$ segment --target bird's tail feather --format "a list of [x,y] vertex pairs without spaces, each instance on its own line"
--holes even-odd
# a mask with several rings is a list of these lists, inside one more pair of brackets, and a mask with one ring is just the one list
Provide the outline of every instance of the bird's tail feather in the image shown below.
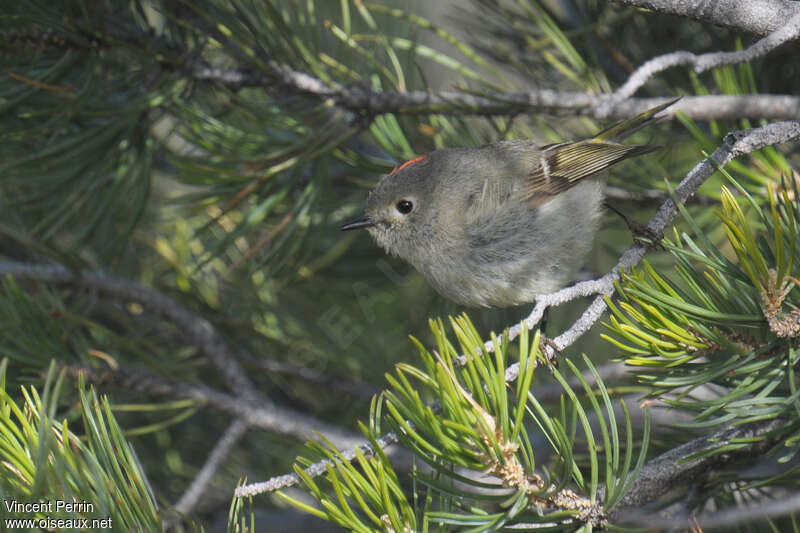
[[598,142],[619,141],[631,135],[642,128],[647,126],[659,117],[655,117],[658,113],[671,106],[681,98],[679,97],[647,110],[631,118],[618,123],[602,131],[589,140],[592,142]]

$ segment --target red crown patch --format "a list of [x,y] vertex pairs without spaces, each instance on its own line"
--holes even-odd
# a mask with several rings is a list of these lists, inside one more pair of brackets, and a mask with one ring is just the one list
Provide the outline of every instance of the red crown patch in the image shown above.
[[407,161],[396,167],[391,171],[390,175],[392,175],[411,165],[429,158],[429,155],[423,155],[414,159]]

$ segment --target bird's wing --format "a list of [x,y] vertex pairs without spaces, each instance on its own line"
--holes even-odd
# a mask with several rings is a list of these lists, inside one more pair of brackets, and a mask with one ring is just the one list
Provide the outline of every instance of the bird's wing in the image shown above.
[[679,98],[663,103],[605,129],[588,140],[555,144],[543,147],[541,157],[526,187],[525,196],[534,206],[545,202],[551,197],[570,188],[584,178],[594,175],[625,159],[654,151],[660,147],[649,145],[624,145],[617,142],[657,120],[660,112],[674,104]]
[[625,159],[657,150],[660,146],[648,145],[627,145],[590,140],[571,143],[561,143],[543,147],[539,162],[527,181],[523,191],[523,197],[534,206],[540,205],[552,197],[574,186],[583,179],[598,173]]

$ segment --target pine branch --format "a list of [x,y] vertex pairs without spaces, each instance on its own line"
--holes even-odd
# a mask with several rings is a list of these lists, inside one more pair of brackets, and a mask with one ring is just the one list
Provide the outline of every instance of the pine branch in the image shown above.
[[[786,426],[787,421],[782,419],[771,419],[730,427],[680,445],[647,462],[640,471],[631,489],[612,513],[612,519],[621,520],[632,512],[631,508],[640,507],[657,499],[677,486],[699,479],[704,475],[743,458],[757,456],[766,452],[775,442],[769,435]],[[702,455],[706,452],[737,442],[741,447],[722,454]],[[642,527],[650,522],[641,522]]]
[[747,2],[742,2],[738,0],[717,0],[713,2],[689,2],[678,0],[614,0],[625,5],[647,9],[659,13],[665,13],[746,32],[762,35],[766,35],[783,26],[785,22],[800,13],[800,6],[797,2],[784,0],[751,0]]
[[[631,97],[635,92],[659,71],[678,64],[693,64],[696,69],[751,60],[798,36],[798,28],[786,25],[781,29],[778,25],[762,34],[773,33],[744,52],[707,54],[700,56],[684,52],[658,57],[644,64],[617,93],[611,96],[559,91],[537,90],[509,93],[498,92],[475,94],[464,91],[427,92],[423,91],[380,92],[365,87],[335,84],[275,62],[268,62],[266,71],[220,69],[195,60],[187,60],[186,67],[195,80],[220,84],[230,88],[259,87],[282,94],[304,95],[321,103],[349,111],[353,122],[361,125],[382,114],[512,115],[524,112],[551,112],[600,118],[626,118],[663,100]],[[176,506],[180,510],[191,511],[210,483],[217,468],[249,427],[261,427],[302,438],[310,438],[314,430],[324,432],[340,447],[349,448],[360,442],[357,438],[333,426],[294,411],[276,406],[260,396],[236,357],[209,321],[193,313],[165,295],[132,282],[92,272],[72,272],[59,265],[47,266],[0,263],[0,275],[4,268],[18,269],[16,276],[59,283],[75,283],[126,299],[134,299],[165,315],[186,331],[196,345],[212,362],[233,394],[225,394],[212,389],[175,383],[152,376],[140,375],[124,370],[116,378],[149,393],[191,398],[237,417],[209,456],[205,465]],[[800,98],[792,95],[714,95],[687,97],[669,113],[681,111],[693,119],[748,118],[788,119],[800,117]],[[611,294],[621,269],[638,264],[647,249],[637,244],[628,250],[614,270],[601,278],[540,298],[524,325],[532,329],[548,306],[595,294]],[[714,163],[722,165],[740,153],[748,153],[747,136],[758,130],[750,130],[741,136],[726,139],[726,144],[692,171],[704,176],[707,165],[711,170],[695,184],[687,183],[689,176],[677,187],[689,197],[714,170]],[[602,296],[595,300],[576,324],[553,342],[562,350],[594,324],[605,309],[605,301]],[[237,497],[262,492],[295,484],[300,479],[294,474],[237,489]],[[324,472],[330,463],[324,460],[307,469],[312,477]],[[702,6],[694,8],[653,0],[652,4],[672,4],[677,9],[691,10],[708,17]],[[778,132],[775,136],[786,140],[797,137],[798,124],[792,121],[793,132]],[[651,220],[662,232],[675,216],[673,211],[663,221]],[[391,432],[377,443],[381,448],[397,439]],[[786,6],[786,2],[761,0],[757,5]],[[243,65],[250,64],[247,54],[232,54]],[[797,22],[799,10],[784,19]],[[362,444],[361,449],[368,454],[377,450]],[[505,379],[517,379],[511,367]],[[622,0],[629,4],[641,4],[636,0]],[[222,43],[229,52],[234,45]],[[723,0],[723,6],[730,7],[728,0]],[[725,14],[735,20],[735,13]],[[666,200],[660,213],[671,200]],[[720,153],[727,146],[729,153]],[[212,35],[224,37],[219,31]]]
[[208,320],[190,311],[165,294],[132,281],[97,272],[86,270],[77,273],[61,265],[51,265],[29,264],[7,261],[2,261],[0,265],[0,276],[8,276],[31,279],[54,283],[71,283],[105,292],[125,299],[137,301],[168,317],[185,332],[188,339],[199,349],[208,356],[225,380],[230,390],[239,394],[255,397],[259,395],[236,358]]
[[[254,496],[262,493],[273,492],[299,484],[301,480],[296,474],[292,473],[273,477],[267,481],[254,483],[242,486],[236,489],[235,496],[240,497]],[[622,377],[630,372],[623,363],[612,363],[598,368],[597,375],[604,381],[612,381]],[[536,396],[539,401],[545,402],[559,398],[563,393],[563,387],[559,384],[547,384],[537,388]],[[310,476],[316,477],[325,473],[329,460],[322,460],[303,470]],[[395,432],[389,432],[378,440],[382,448],[398,442]],[[597,378],[594,373],[587,371],[582,374],[583,381],[590,385],[595,385]],[[370,444],[361,442],[361,448],[369,457],[375,452]],[[581,386],[581,382],[577,377],[569,379],[567,383],[571,387]],[[351,461],[355,456],[353,451],[346,449],[341,453]],[[431,407],[434,412],[440,412],[442,406],[437,403]]]
[[[333,82],[327,83],[315,76],[274,61],[267,62],[268,72],[240,69],[225,69],[212,66],[196,58],[185,61],[185,69],[195,80],[216,82],[234,89],[251,86],[274,90],[276,84],[291,92],[306,95],[368,118],[387,113],[414,115],[432,113],[448,115],[514,115],[525,112],[551,113],[587,116],[599,119],[626,119],[662,103],[666,99],[632,98],[637,89],[655,74],[673,66],[691,63],[697,73],[720,66],[745,62],[763,56],[786,42],[796,39],[800,31],[800,9],[789,20],[771,30],[771,34],[744,51],[711,53],[698,56],[689,52],[676,52],[655,58],[638,69],[621,88],[611,95],[541,89],[513,92],[474,93],[462,91],[376,91],[365,85],[343,85]],[[792,95],[714,95],[688,96],[665,112],[662,117],[672,119],[678,111],[695,120],[714,120],[747,118],[774,120],[796,119],[800,114],[800,98]],[[239,58],[246,57],[236,44],[219,35]]]
[[120,366],[116,369],[102,371],[85,366],[75,365],[63,365],[69,375],[75,377],[82,375],[86,381],[96,384],[110,384],[130,390],[173,399],[186,399],[241,419],[251,428],[261,429],[288,436],[304,441],[313,439],[318,434],[324,434],[330,441],[343,448],[351,448],[360,444],[361,440],[357,435],[332,424],[315,418],[290,408],[276,405],[266,399],[238,397],[218,391],[209,387],[187,384],[137,370]]
[[[748,130],[731,132],[725,138],[722,145],[707,158],[697,164],[683,179],[674,191],[673,196],[664,201],[646,228],[655,234],[662,234],[678,213],[675,200],[684,203],[718,169],[735,158],[765,147],[787,142],[800,137],[800,122],[786,121]],[[647,246],[636,242],[624,252],[616,266],[608,273],[599,279],[582,282],[575,285],[538,298],[533,310],[524,320],[523,324],[529,330],[538,324],[547,308],[590,295],[600,294],[572,326],[552,341],[559,350],[563,350],[588,331],[606,310],[605,297],[613,293],[615,282],[619,280],[621,270],[631,268],[639,263],[647,251]],[[265,482],[251,484],[237,489],[235,496],[242,497],[276,490],[297,484],[300,480],[295,473],[275,477]],[[326,461],[319,461],[305,471],[313,478],[326,472]],[[505,378],[507,382],[517,380],[520,366],[516,363],[507,368]],[[522,325],[515,325],[509,328],[506,340],[510,341],[520,336]],[[485,348],[489,351],[494,351],[495,343],[501,343],[505,340],[501,334],[495,341],[486,341]],[[467,358],[464,354],[455,360],[458,365],[466,365]],[[387,445],[396,442],[396,435],[386,434]]]
[[[633,375],[632,369],[622,362],[618,361],[605,364],[596,368],[596,374],[589,370],[582,372],[580,380],[576,377],[572,377],[567,380],[567,385],[571,388],[575,389],[580,387],[585,383],[591,387],[595,387],[598,382],[598,378],[605,383],[612,383]],[[535,392],[536,399],[541,403],[556,402],[563,395],[564,389],[560,383],[544,383],[537,385]]]
[[[609,521],[618,525],[638,527],[666,529],[685,526],[685,520],[665,519],[657,515],[637,513],[636,509],[653,502],[676,487],[689,484],[725,466],[746,458],[761,455],[770,449],[776,441],[769,435],[786,426],[786,420],[776,419],[735,426],[698,438],[672,449],[645,463],[636,477],[633,485],[609,516]],[[731,526],[751,521],[755,518],[785,515],[800,508],[800,499],[796,496],[766,506],[759,505],[759,513],[750,509],[732,509],[707,515],[691,516],[704,528]],[[737,449],[722,454],[703,454],[737,442]],[[517,528],[524,529],[527,524],[516,524]]]
[[[776,0],[763,0],[749,4],[745,10],[736,2],[725,1],[722,6],[716,4],[715,15],[725,14],[740,23],[747,21],[764,21],[765,15],[783,11],[787,18],[775,18],[766,37],[745,50],[737,52],[719,52],[697,55],[690,52],[675,52],[652,59],[635,71],[624,85],[611,95],[541,89],[506,93],[494,92],[476,94],[460,91],[375,91],[364,85],[345,86],[334,82],[327,83],[315,76],[274,61],[265,62],[269,72],[246,69],[225,69],[213,66],[191,54],[185,53],[185,69],[195,80],[210,81],[236,89],[243,87],[261,87],[273,90],[276,84],[289,91],[310,96],[368,118],[387,113],[402,114],[491,115],[513,115],[525,112],[544,112],[588,116],[599,119],[625,119],[656,106],[666,100],[632,98],[633,94],[654,75],[670,67],[685,64],[692,65],[697,73],[721,66],[746,62],[765,55],[786,42],[797,39],[800,32],[800,11],[789,3]],[[796,119],[800,114],[800,98],[790,95],[707,95],[687,97],[664,113],[664,118],[673,118],[678,111],[695,120],[712,120],[748,118],[774,120]],[[206,27],[242,62],[247,56],[238,45],[212,27]],[[704,12],[701,5],[695,12],[681,3],[665,0],[664,5],[675,5],[689,13]],[[205,27],[205,21],[195,20],[196,24]],[[622,1],[634,5],[638,0]]]
[[[8,518],[24,518],[30,520],[27,527],[22,519],[16,527],[20,529],[37,530],[73,528],[62,524],[89,522],[95,519],[106,520],[104,528],[115,526],[115,530],[156,532],[163,530],[157,501],[131,444],[125,437],[112,411],[108,398],[98,396],[97,391],[78,384],[79,402],[71,404],[72,410],[79,415],[78,419],[68,423],[64,413],[60,413],[63,376],[54,362],[49,365],[42,387],[24,386],[19,389],[20,401],[13,398],[7,389],[8,358],[0,361],[0,439],[3,459],[0,464],[4,503],[4,531],[10,528]],[[27,509],[21,502],[87,502],[89,506],[58,509],[49,508]],[[76,425],[85,432],[80,436],[70,429]]]

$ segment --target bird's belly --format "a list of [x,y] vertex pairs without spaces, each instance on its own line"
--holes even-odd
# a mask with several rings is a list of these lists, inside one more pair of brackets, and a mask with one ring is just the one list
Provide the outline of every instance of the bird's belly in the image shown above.
[[575,274],[592,245],[594,235],[599,224],[603,184],[587,181],[558,196],[557,201],[545,204],[535,210],[519,205],[512,205],[502,212],[496,213],[483,224],[476,223],[466,231],[464,238],[451,245],[440,248],[435,261],[419,261],[413,265],[423,274],[439,293],[463,305],[477,307],[506,307],[534,301],[537,295],[550,293],[564,286]]
[[527,257],[521,260],[496,262],[482,265],[470,265],[466,271],[463,266],[447,268],[418,268],[431,285],[442,295],[460,304],[471,307],[506,307],[534,301],[537,295],[551,292],[563,286],[574,273],[572,268],[561,268],[557,265],[543,263],[535,258]]

